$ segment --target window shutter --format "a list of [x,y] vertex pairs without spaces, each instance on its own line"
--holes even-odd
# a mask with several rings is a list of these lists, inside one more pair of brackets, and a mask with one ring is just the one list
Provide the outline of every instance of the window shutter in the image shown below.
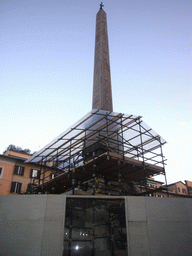
[[27,191],[29,192],[31,190],[31,186],[30,182],[27,186]]
[[11,187],[10,193],[11,192],[12,194],[15,190],[15,188],[16,182],[12,182]]
[[3,171],[3,167],[0,167],[0,180],[2,177]]
[[22,183],[17,183],[17,189],[16,193],[20,194],[21,190],[21,187]]
[[18,167],[20,166],[15,165],[14,174],[18,174]]
[[40,179],[41,171],[39,170],[38,169],[37,178]]
[[21,176],[25,175],[24,174],[24,171],[25,167],[21,167]]
[[33,169],[31,169],[30,172],[30,178],[32,178]]

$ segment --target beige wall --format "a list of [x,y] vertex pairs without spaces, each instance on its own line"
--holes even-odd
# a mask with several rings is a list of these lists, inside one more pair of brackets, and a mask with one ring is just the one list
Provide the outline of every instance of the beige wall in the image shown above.
[[[21,196],[0,196],[0,217],[2,221],[0,223],[0,238],[1,242],[0,251],[0,256],[6,256],[10,255],[19,256],[62,256],[63,248],[65,213],[65,195],[23,195]],[[188,198],[181,199],[140,197],[120,197],[125,198],[127,231],[128,251],[128,256],[174,256],[178,255],[187,256],[191,255],[192,249],[192,200]]]
[[28,159],[33,155],[31,154],[30,154],[22,152],[10,150],[7,150],[4,154],[4,155],[9,156],[14,156],[22,158]]

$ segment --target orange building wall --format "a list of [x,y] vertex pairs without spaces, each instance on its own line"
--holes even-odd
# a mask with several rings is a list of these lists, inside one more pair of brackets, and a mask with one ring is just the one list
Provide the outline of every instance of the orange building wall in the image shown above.
[[11,186],[13,175],[14,168],[15,164],[14,163],[10,163],[2,162],[1,160],[0,165],[2,168],[3,166],[3,171],[2,178],[0,180],[0,195],[9,195],[10,193]]
[[[24,193],[27,189],[27,187],[31,180],[30,175],[31,169],[39,170],[39,168],[36,168],[31,166],[27,166],[23,164],[24,165],[20,165],[20,166],[24,166],[25,167],[24,174],[23,176],[17,175],[13,175],[13,181],[21,182],[22,183],[21,192],[22,193]],[[50,180],[50,176],[51,172],[49,171],[48,170],[45,174],[45,181],[46,181]],[[41,178],[42,180],[42,176],[41,174]],[[37,179],[35,179],[36,181],[37,183]]]
[[27,187],[27,186],[30,182],[30,170],[33,168],[25,166],[24,164],[20,164],[20,166],[24,166],[25,167],[24,174],[23,176],[18,175],[14,175],[13,173],[13,181],[19,182],[22,183],[21,189],[21,193],[24,193],[26,191]]
[[[2,175],[0,179],[0,195],[8,195],[13,193],[10,193],[12,181],[18,182],[22,183],[21,189],[21,193],[25,193],[27,189],[28,184],[31,182],[30,173],[31,173],[31,169],[40,170],[40,168],[33,165],[30,165],[23,163],[18,162],[17,159],[6,159],[0,158],[0,167],[3,167]],[[25,167],[23,176],[14,174],[15,165],[21,166]],[[45,174],[45,181],[51,180],[50,179],[50,173],[51,175],[52,171],[47,171]],[[43,176],[44,175],[41,175],[41,179]],[[37,181],[36,178],[35,181]]]

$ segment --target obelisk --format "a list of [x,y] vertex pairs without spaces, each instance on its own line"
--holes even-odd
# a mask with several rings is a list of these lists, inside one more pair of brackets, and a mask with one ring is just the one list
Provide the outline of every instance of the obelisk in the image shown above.
[[96,17],[96,26],[95,45],[94,68],[93,92],[92,110],[93,109],[97,109],[104,110],[112,112],[113,110],[112,98],[111,79],[110,71],[109,52],[108,39],[107,24],[107,20],[105,11],[103,9],[103,5],[102,2],[100,5],[100,9],[97,14]]

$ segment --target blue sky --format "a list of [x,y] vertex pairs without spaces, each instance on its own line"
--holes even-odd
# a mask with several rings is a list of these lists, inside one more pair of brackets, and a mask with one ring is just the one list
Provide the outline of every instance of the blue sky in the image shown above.
[[[0,134],[0,154],[4,151],[9,144],[31,149],[32,152],[39,150],[57,136],[90,111],[92,107],[93,68],[94,60],[95,21],[100,1],[73,0],[0,0],[0,14],[1,18],[0,29],[1,47],[0,78],[0,115],[1,119]],[[191,53],[191,18],[192,4],[190,0],[106,0],[103,5],[107,15],[111,72],[114,111],[127,114],[142,115],[144,121],[168,142],[164,147],[164,154],[168,160],[166,168],[168,183],[187,179],[192,181],[192,143],[191,139],[192,125],[191,100],[192,96]]]

